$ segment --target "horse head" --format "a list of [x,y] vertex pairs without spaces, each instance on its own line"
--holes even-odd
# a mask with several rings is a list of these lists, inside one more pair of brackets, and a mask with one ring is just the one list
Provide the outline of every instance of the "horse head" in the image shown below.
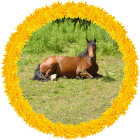
[[90,42],[87,38],[87,44],[88,42],[87,47],[87,54],[90,58],[91,61],[94,61],[96,58],[96,39],[95,39],[91,41]]
[[[77,56],[83,57],[87,56],[88,52],[89,49],[87,49],[90,48],[90,52],[92,52],[94,53],[94,57],[90,59],[93,60],[96,56],[96,39],[89,41],[87,38],[87,46],[85,50]],[[89,47],[89,46],[90,46],[91,47]],[[91,50],[92,50],[93,51],[91,51]],[[90,53],[90,55],[91,55],[91,54]]]

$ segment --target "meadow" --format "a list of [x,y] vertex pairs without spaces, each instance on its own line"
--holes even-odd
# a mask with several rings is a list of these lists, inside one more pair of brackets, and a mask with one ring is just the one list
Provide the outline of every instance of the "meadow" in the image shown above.
[[86,33],[85,29],[81,27],[77,24],[74,30],[73,24],[70,20],[66,22],[59,24],[59,26],[55,23],[48,23],[33,33],[29,40],[25,45],[20,56],[20,59],[18,63],[19,70],[18,71],[18,75],[20,79],[20,85],[22,89],[23,96],[28,100],[33,109],[38,113],[44,114],[49,119],[54,122],[61,122],[64,124],[77,124],[81,122],[86,122],[92,119],[95,119],[101,116],[101,115],[106,109],[110,107],[113,100],[118,94],[122,81],[124,64],[122,60],[122,55],[118,49],[118,45],[109,35],[106,31],[99,26],[95,24],[91,24],[88,28],[88,39],[92,41],[95,37],[97,41],[97,49],[96,53],[97,57],[97,62],[99,66],[99,71],[98,73],[103,75],[103,78],[97,79],[84,79],[86,80],[78,79],[66,79],[60,78],[56,81],[45,82],[35,81],[32,80],[34,72],[38,64],[40,64],[46,57],[54,55],[76,56],[82,52],[86,47]]

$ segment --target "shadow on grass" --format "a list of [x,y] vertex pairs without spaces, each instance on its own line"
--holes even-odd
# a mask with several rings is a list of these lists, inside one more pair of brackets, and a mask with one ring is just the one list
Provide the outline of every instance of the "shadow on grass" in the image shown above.
[[112,76],[106,75],[108,76],[104,76],[102,77],[102,81],[107,82],[113,82],[117,80],[111,77]]
[[105,70],[105,74],[106,72],[105,76],[102,77],[102,81],[107,82],[113,82],[117,80],[113,78],[112,78],[109,73]]

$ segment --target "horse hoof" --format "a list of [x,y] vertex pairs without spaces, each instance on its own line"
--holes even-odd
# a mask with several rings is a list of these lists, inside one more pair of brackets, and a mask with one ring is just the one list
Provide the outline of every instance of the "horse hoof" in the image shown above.
[[76,76],[76,79],[82,79],[78,76]]
[[103,75],[99,75],[95,78],[98,79],[103,77]]
[[62,76],[62,78],[67,79],[67,77],[66,76]]

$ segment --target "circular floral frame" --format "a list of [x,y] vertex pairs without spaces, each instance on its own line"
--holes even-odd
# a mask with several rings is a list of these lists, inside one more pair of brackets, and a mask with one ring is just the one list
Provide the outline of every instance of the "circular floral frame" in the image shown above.
[[[23,118],[23,120],[31,126],[44,133],[54,134],[54,136],[64,137],[68,139],[73,138],[82,137],[86,137],[86,136],[95,134],[103,130],[106,126],[108,127],[112,125],[118,118],[121,114],[124,115],[126,110],[127,110],[129,105],[133,99],[136,92],[135,86],[137,86],[138,72],[137,57],[136,53],[135,48],[131,40],[127,37],[126,32],[123,25],[117,21],[116,21],[114,17],[98,7],[92,5],[88,5],[85,3],[80,3],[68,2],[64,4],[58,2],[53,4],[49,7],[47,6],[37,9],[24,20],[22,24],[18,25],[16,33],[13,33],[9,39],[9,41],[6,45],[6,54],[3,63],[4,65],[3,70],[3,74],[6,91],[10,101],[11,106],[13,106],[18,115]],[[66,125],[61,123],[54,123],[52,122],[42,114],[38,114],[33,110],[28,101],[22,95],[22,90],[19,84],[19,78],[17,75],[18,68],[17,63],[20,57],[20,53],[26,42],[32,34],[32,33],[38,29],[42,26],[58,18],[62,19],[65,15],[66,19],[67,17],[74,18],[80,17],[81,19],[85,19],[90,20],[94,23],[101,26],[101,28],[106,30],[114,40],[116,40],[119,45],[119,49],[123,55],[122,59],[123,59],[125,64],[124,73],[124,79],[123,77],[121,88],[117,97],[112,101],[112,106],[105,111],[98,119],[93,119],[85,123],[81,122],[80,124],[74,125],[70,124]]]

